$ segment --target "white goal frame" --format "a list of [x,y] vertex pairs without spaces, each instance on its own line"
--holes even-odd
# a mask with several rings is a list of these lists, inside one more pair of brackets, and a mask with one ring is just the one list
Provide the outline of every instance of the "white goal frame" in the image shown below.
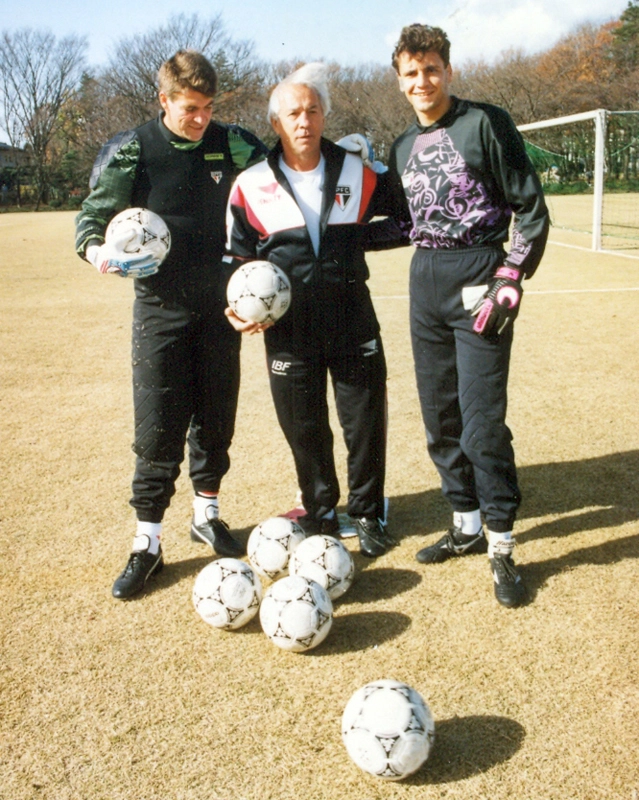
[[602,251],[603,198],[606,126],[608,112],[604,109],[598,109],[592,111],[550,119],[518,126],[518,130],[522,132],[587,120],[593,120],[595,128],[595,154],[593,184],[593,217],[592,250]]

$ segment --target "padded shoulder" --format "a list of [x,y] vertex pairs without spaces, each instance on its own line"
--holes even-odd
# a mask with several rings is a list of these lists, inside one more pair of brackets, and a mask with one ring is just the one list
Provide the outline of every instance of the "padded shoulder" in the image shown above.
[[119,133],[103,145],[98,154],[93,166],[89,182],[89,188],[94,189],[103,171],[117,153],[125,146],[138,137],[135,128]]
[[233,124],[229,124],[224,126],[226,128],[229,148],[235,168],[240,171],[262,160],[266,157],[268,150],[258,137],[237,125]]

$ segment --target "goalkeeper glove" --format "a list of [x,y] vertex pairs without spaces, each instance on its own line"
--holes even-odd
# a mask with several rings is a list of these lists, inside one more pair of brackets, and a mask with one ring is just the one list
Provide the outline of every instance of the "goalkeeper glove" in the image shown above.
[[374,150],[371,144],[367,138],[361,134],[355,133],[341,138],[335,143],[349,152],[360,156],[364,165],[368,167],[378,174],[386,172],[388,168],[380,162],[375,160]]
[[476,319],[472,329],[480,336],[487,337],[495,334],[499,335],[517,317],[523,292],[520,282],[523,276],[519,270],[505,266],[498,268],[493,279],[488,285],[487,289],[483,296],[478,300],[471,313]]
[[144,278],[157,273],[162,262],[161,258],[149,253],[143,254],[127,254],[116,252],[106,243],[99,246],[93,245],[87,247],[85,254],[88,261],[94,265],[99,272],[117,274],[122,277],[139,278]]

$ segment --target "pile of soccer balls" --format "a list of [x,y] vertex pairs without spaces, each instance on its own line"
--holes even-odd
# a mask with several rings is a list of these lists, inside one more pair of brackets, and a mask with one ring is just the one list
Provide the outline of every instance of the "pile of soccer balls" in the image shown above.
[[[333,601],[345,593],[352,583],[354,576],[354,563],[351,554],[338,539],[323,534],[306,538],[300,526],[292,520],[284,517],[273,517],[255,527],[249,538],[247,546],[249,563],[236,559],[223,558],[210,563],[197,577],[193,591],[193,602],[199,615],[212,626],[229,630],[234,630],[248,623],[258,612],[262,628],[270,640],[280,648],[298,652],[314,648],[326,638],[333,621]],[[263,595],[260,577],[273,581]]]
[[[354,577],[354,561],[348,549],[336,538],[321,534],[306,538],[300,526],[287,517],[273,517],[256,526],[251,533],[247,543],[248,563],[235,558],[220,558],[207,565],[196,578],[192,595],[195,608],[204,621],[215,628],[235,630],[250,622],[258,613],[262,629],[271,642],[285,650],[296,652],[308,651],[322,643],[330,631],[333,619],[333,602],[350,588]],[[342,736],[347,752],[356,765],[368,773],[387,780],[399,780],[417,771],[427,759],[434,740],[434,723],[429,708],[416,690],[399,681],[381,680],[366,685],[355,692],[346,705],[342,719]],[[270,586],[263,592],[261,579],[271,580]]]

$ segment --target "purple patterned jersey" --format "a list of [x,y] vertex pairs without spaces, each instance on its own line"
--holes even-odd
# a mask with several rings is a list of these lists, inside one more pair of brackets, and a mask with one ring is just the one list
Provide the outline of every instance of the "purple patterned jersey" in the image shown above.
[[498,107],[454,99],[451,108],[436,124],[426,129],[415,123],[395,141],[391,154],[390,170],[395,173],[397,186],[401,182],[411,221],[411,241],[418,248],[454,249],[487,245],[503,245],[510,238],[512,247],[504,263],[524,270],[529,277],[536,269],[544,249],[548,230],[548,214],[539,182],[525,151],[521,137],[507,113]]

